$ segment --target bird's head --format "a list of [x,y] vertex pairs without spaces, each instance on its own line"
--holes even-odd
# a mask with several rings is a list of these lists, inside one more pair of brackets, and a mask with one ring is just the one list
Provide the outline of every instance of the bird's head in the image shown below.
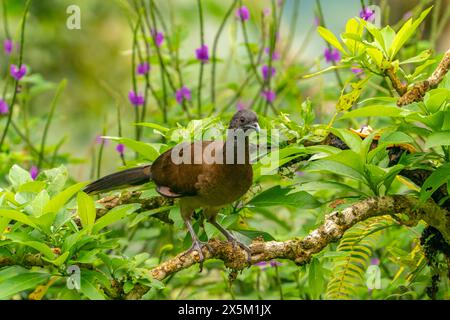
[[249,130],[254,130],[258,132],[260,131],[257,114],[255,112],[248,110],[243,110],[236,112],[232,118],[229,125],[229,129],[241,129],[245,132]]

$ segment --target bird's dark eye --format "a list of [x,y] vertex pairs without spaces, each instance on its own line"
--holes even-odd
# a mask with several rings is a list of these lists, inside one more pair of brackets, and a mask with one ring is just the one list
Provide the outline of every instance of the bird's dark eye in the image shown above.
[[243,117],[241,117],[240,120],[241,123],[244,123],[245,122],[245,118]]

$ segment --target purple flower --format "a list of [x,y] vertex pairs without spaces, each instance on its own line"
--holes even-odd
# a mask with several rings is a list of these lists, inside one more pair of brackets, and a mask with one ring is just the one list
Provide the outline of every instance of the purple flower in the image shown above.
[[352,67],[351,69],[352,73],[353,73],[357,75],[358,75],[364,72],[364,70],[360,68],[356,67]]
[[341,60],[341,56],[339,51],[337,49],[333,49],[331,50],[328,48],[326,48],[324,52],[324,56],[326,60],[326,62],[330,63],[331,62],[338,62]]
[[246,109],[246,104],[244,102],[240,101],[238,101],[236,105],[236,109],[239,111],[243,111],[242,110]]
[[272,102],[276,99],[276,93],[274,91],[268,90],[266,90],[262,92],[262,96],[267,100],[265,101]]
[[315,16],[314,19],[314,24],[316,27],[320,26],[320,18],[317,16]]
[[366,21],[371,22],[375,21],[375,11],[374,11],[369,8],[364,8],[364,9],[360,11],[360,18]]
[[97,135],[95,138],[95,142],[98,144],[103,144],[105,147],[109,142],[109,140],[102,138],[102,136],[101,135]]
[[5,100],[0,99],[0,114],[7,114],[9,111],[9,107]]
[[404,14],[403,19],[406,20],[410,19],[413,15],[412,11],[408,11]]
[[[265,65],[261,69],[264,80],[267,80],[269,77],[269,66]],[[276,73],[276,69],[274,67],[270,67],[270,77],[274,77]]]
[[282,263],[275,260],[271,260],[270,262],[270,266],[273,267],[281,266],[282,264]]
[[207,63],[209,60],[208,46],[206,45],[202,45],[200,48],[196,49],[195,54],[196,52],[196,58],[203,63]]
[[191,93],[190,89],[189,89],[185,86],[182,87],[182,88],[176,91],[176,99],[179,104],[180,104],[184,101],[182,100],[191,100]]
[[142,75],[146,75],[150,70],[150,65],[146,62],[144,62],[137,65],[136,70],[137,74]]
[[265,261],[261,261],[257,263],[254,264],[254,265],[259,267],[263,270],[265,270],[268,266],[273,267],[281,266],[283,264],[275,260],[271,260],[270,262]]
[[264,16],[266,16],[266,17],[270,15],[271,13],[271,9],[269,8],[264,8],[263,11]]
[[263,270],[265,270],[267,268],[268,264],[266,261],[261,261],[254,264],[254,265],[259,267]]
[[[274,60],[275,61],[280,59],[280,53],[275,50],[274,50],[272,54],[272,60]],[[270,48],[265,48],[264,50],[267,55],[270,55]]]
[[301,171],[296,171],[295,174],[299,177],[301,177],[305,176],[305,172]]
[[236,10],[236,17],[242,20],[243,21],[245,21],[249,19],[250,15],[248,8],[246,6],[242,6]]
[[32,179],[35,180],[39,173],[39,169],[35,166],[33,166],[31,167],[29,172]]
[[158,30],[151,30],[151,34],[155,42],[157,47],[160,47],[162,44],[164,40],[164,34],[161,32],[156,31]]
[[124,144],[118,144],[115,149],[116,149],[116,150],[122,157],[124,154],[125,148]]
[[145,101],[144,96],[140,94],[133,91],[130,91],[128,96],[129,98],[130,103],[135,106],[139,106],[143,105]]
[[25,65],[21,65],[21,66],[19,69],[16,65],[12,64],[10,67],[10,73],[12,77],[18,81],[26,74],[27,70]]
[[374,258],[370,260],[370,264],[373,265],[378,265],[380,264],[380,260],[376,258]]
[[4,42],[4,51],[6,55],[10,55],[12,53],[13,47],[13,41],[10,39],[5,39]]

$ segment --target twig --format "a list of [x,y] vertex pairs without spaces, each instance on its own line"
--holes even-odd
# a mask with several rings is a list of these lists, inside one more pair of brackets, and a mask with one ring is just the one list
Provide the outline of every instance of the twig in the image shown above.
[[436,88],[443,79],[444,79],[450,68],[450,48],[445,54],[438,66],[431,76],[427,79],[414,85],[414,86],[401,96],[397,103],[398,106],[403,106],[408,105],[415,102],[422,101],[426,93],[430,90]]

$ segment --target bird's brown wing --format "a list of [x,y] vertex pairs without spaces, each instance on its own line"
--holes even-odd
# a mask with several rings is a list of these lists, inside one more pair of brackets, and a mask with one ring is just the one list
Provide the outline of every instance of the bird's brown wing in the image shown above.
[[[164,196],[169,197],[196,196],[199,191],[199,187],[198,183],[199,179],[206,172],[208,172],[215,166],[208,161],[211,159],[205,159],[209,153],[213,155],[220,150],[222,150],[223,142],[207,141],[200,141],[198,142],[181,144],[167,151],[158,157],[152,165],[152,178],[157,186],[157,191]],[[211,152],[201,152],[206,150],[214,150]]]

